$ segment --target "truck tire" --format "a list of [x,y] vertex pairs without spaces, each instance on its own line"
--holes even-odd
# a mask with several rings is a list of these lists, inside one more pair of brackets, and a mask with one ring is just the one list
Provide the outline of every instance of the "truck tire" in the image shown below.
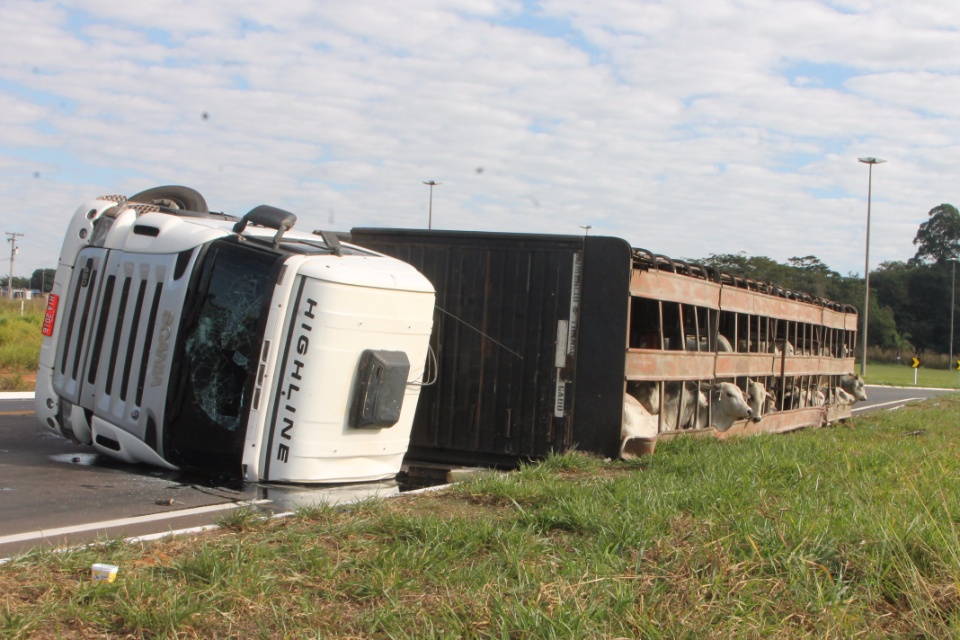
[[188,187],[175,185],[166,185],[145,190],[130,197],[129,201],[156,205],[171,210],[181,210],[205,214],[210,212],[208,206],[202,195],[194,189]]

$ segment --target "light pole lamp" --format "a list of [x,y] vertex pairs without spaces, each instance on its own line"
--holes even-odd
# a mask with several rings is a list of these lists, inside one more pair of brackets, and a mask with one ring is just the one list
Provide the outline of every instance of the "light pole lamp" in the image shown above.
[[428,229],[432,229],[432,198],[433,188],[438,185],[443,184],[432,180],[428,181],[423,181],[423,184],[428,185],[430,189],[429,202],[429,206]]
[[864,378],[866,371],[868,327],[869,309],[870,280],[869,263],[870,235],[871,207],[872,183],[872,169],[873,165],[887,162],[884,160],[873,157],[862,157],[857,160],[862,163],[868,164],[869,168],[868,173],[868,196],[865,257],[865,299],[863,311],[862,336],[862,355],[860,376]]

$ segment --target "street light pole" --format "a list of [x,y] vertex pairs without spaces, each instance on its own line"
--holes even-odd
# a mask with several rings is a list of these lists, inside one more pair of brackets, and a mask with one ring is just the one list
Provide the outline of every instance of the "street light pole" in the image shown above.
[[432,180],[428,181],[423,181],[423,184],[428,185],[430,189],[429,204],[429,208],[428,229],[432,229],[432,198],[433,188],[438,185],[443,184]]
[[952,262],[951,296],[950,319],[950,342],[949,351],[948,370],[954,366],[953,354],[954,338],[954,319],[955,297],[955,277],[957,256],[954,256]]
[[862,355],[860,376],[864,378],[866,371],[869,306],[870,283],[869,260],[870,236],[871,206],[872,186],[872,169],[873,165],[887,162],[884,160],[872,157],[860,157],[858,161],[869,165],[868,176],[868,197],[865,258],[865,299],[863,311],[862,336]]
[[584,236],[586,236],[589,234],[589,230],[593,227],[590,225],[580,225],[580,228],[584,229]]

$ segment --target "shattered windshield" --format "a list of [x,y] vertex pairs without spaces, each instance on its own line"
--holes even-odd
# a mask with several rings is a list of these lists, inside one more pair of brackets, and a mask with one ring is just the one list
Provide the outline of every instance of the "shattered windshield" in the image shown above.
[[262,327],[261,318],[265,317],[276,276],[272,269],[280,257],[276,254],[226,242],[218,242],[211,247],[202,267],[193,321],[186,329],[180,373],[179,410],[171,427],[172,447],[181,464],[189,466],[229,466],[224,471],[235,471],[245,433],[241,427],[247,405],[248,381],[257,366]]

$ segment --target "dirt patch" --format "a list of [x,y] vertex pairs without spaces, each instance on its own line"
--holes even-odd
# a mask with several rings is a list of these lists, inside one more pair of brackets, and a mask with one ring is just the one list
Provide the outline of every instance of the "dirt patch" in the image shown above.
[[7,369],[0,369],[0,392],[27,392],[34,391],[36,384],[36,380],[37,374],[36,370],[26,371],[14,371]]

